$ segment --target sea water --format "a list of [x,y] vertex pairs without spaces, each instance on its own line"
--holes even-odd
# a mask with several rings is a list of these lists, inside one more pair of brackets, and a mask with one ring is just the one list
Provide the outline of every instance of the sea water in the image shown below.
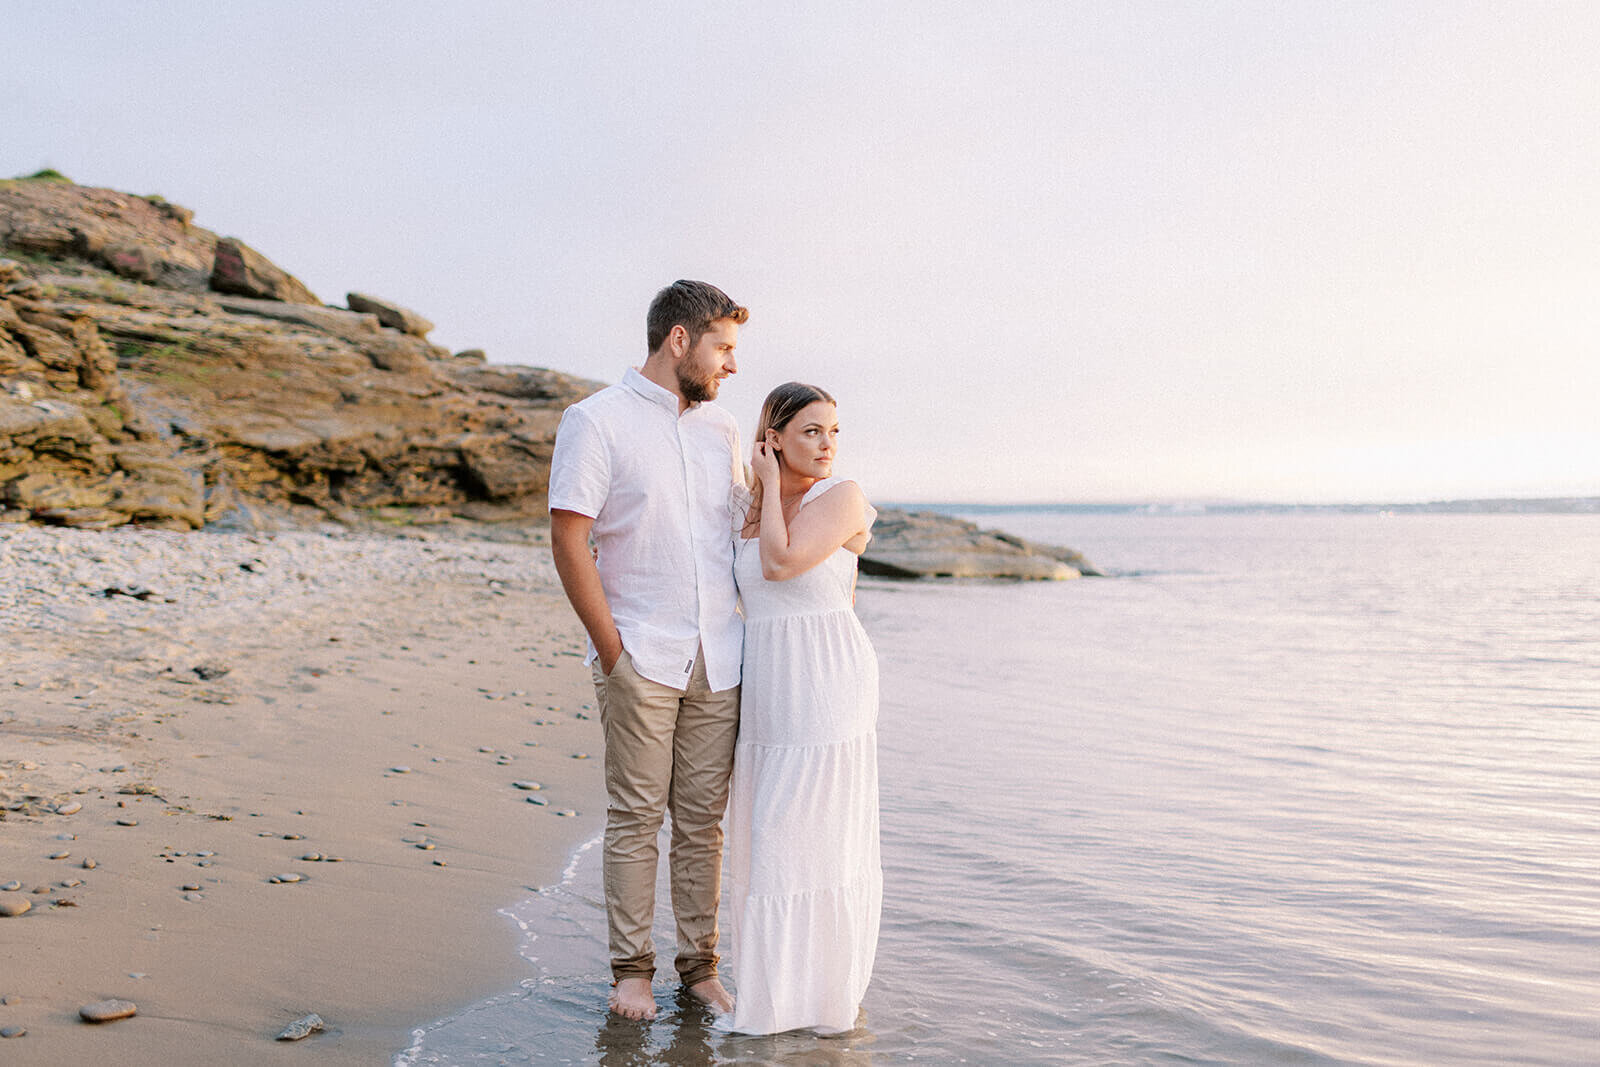
[[[1079,549],[1113,577],[1058,583],[862,581],[857,607],[883,664],[880,760],[885,890],[882,939],[860,1029],[844,1037],[727,1037],[660,979],[661,1018],[651,1026],[608,1019],[598,846],[579,852],[562,883],[510,909],[536,976],[498,998],[421,1029],[403,1063],[1566,1064],[1600,1063],[1600,517],[1523,515],[1157,515],[1012,512],[979,521]],[[670,917],[662,900],[662,966],[670,971]]]

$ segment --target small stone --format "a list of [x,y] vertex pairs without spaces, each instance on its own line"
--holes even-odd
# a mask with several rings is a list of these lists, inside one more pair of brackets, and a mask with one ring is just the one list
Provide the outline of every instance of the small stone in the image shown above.
[[85,858],[81,864],[81,868],[91,870],[97,868],[97,861],[91,858]]
[[186,884],[181,887],[184,892],[198,892],[202,890],[202,886],[198,884]]
[[47,858],[51,860],[58,860],[67,858],[71,855],[68,851],[59,851],[49,855]]
[[440,859],[436,859],[433,861],[433,865],[439,867],[443,867],[447,866],[447,861]]
[[93,1023],[101,1023],[128,1018],[137,1014],[137,1006],[131,1001],[111,999],[94,1002],[84,1005],[79,1010],[79,1015],[85,1021]]
[[25,1028],[19,1025],[13,1025],[0,1028],[0,1038],[7,1039],[20,1037],[24,1036],[27,1032]]
[[273,883],[296,883],[303,880],[303,876],[297,873],[286,873],[274,875],[268,880]]
[[77,888],[84,883],[78,879],[67,879],[60,882],[59,885],[62,888]]
[[7,897],[0,899],[0,917],[14,917],[22,915],[31,909],[31,903],[24,897]]
[[73,800],[57,806],[54,812],[59,815],[68,816],[75,814],[82,810],[83,805],[80,801]]
[[431,842],[422,842],[415,846],[418,850],[430,851],[435,849],[436,845]]
[[481,753],[490,754],[495,752],[495,749],[489,746],[480,746],[478,751]]
[[396,774],[406,774],[411,773],[411,767],[404,765],[398,765],[390,768],[390,772]]
[[549,802],[547,799],[541,796],[531,795],[526,798],[528,803],[540,806],[547,806]]
[[13,892],[20,890],[22,886],[21,881],[12,880],[0,885],[0,891]]
[[205,850],[195,852],[196,857],[210,857],[215,855],[215,851]]
[[127,827],[138,826],[138,819],[130,817],[124,817],[116,820],[116,825]]
[[526,780],[512,782],[516,789],[527,791],[537,791],[542,789],[542,783],[536,781]]
[[580,752],[572,754],[571,758],[583,760],[590,758],[589,754]]
[[276,1039],[282,1041],[294,1041],[303,1039],[312,1033],[322,1031],[325,1025],[323,1020],[318,1014],[312,1013],[294,1021],[287,1026],[278,1034]]
[[201,860],[196,862],[196,867],[205,868],[212,866],[214,861],[210,860]]
[[284,840],[303,840],[303,835],[295,833],[281,835]]
[[322,861],[323,857],[322,854],[315,852],[305,854],[301,857],[302,861],[315,862]]
[[572,817],[578,814],[575,810],[569,809],[555,811],[555,814],[560,817]]
[[335,863],[344,862],[343,858],[338,856],[325,856],[323,862]]

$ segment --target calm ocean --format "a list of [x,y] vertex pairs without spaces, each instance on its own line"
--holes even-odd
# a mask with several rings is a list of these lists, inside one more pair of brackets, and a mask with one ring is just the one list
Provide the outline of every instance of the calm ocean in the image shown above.
[[607,1021],[597,847],[577,854],[565,882],[514,908],[538,979],[423,1030],[405,1063],[1540,1064],[1600,1064],[1600,517],[1520,515],[1093,515],[1017,512],[981,516],[982,523],[1078,548],[1114,578],[1047,584],[862,582],[857,608],[882,659],[881,770],[886,893],[882,939],[862,1031],[845,1038],[732,1038],[713,1033],[661,983],[662,1019],[649,1028]]

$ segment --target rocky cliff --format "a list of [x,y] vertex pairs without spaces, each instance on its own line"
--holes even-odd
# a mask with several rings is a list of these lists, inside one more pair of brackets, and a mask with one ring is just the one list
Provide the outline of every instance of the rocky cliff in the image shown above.
[[129,522],[179,529],[280,518],[392,523],[539,518],[544,512],[551,443],[562,409],[599,385],[543,369],[485,364],[482,352],[452,354],[426,340],[431,325],[420,315],[379,298],[352,292],[345,307],[324,306],[306,286],[243,242],[193,225],[192,212],[159,199],[38,178],[0,182],[0,521],[35,521],[101,528]]
[[[194,225],[192,212],[161,199],[75,185],[55,175],[0,181],[0,522],[39,522],[99,529],[129,523],[181,530],[319,522],[390,526],[467,521],[524,527],[545,518],[550,451],[562,410],[601,385],[545,369],[487,364],[481,350],[453,354],[427,341],[432,325],[420,314],[369,294],[350,292],[343,307],[325,305],[304,284],[243,242]],[[862,571],[889,576],[1064,578],[1096,573],[1080,556],[934,514],[885,511]]]

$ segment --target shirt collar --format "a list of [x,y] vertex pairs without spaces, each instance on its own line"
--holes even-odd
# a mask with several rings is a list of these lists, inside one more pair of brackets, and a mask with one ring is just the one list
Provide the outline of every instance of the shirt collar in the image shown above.
[[[656,383],[649,380],[636,368],[629,367],[623,376],[622,383],[630,388],[650,402],[667,410],[676,418],[679,414],[679,397]],[[693,410],[699,405],[692,402],[687,410]]]

